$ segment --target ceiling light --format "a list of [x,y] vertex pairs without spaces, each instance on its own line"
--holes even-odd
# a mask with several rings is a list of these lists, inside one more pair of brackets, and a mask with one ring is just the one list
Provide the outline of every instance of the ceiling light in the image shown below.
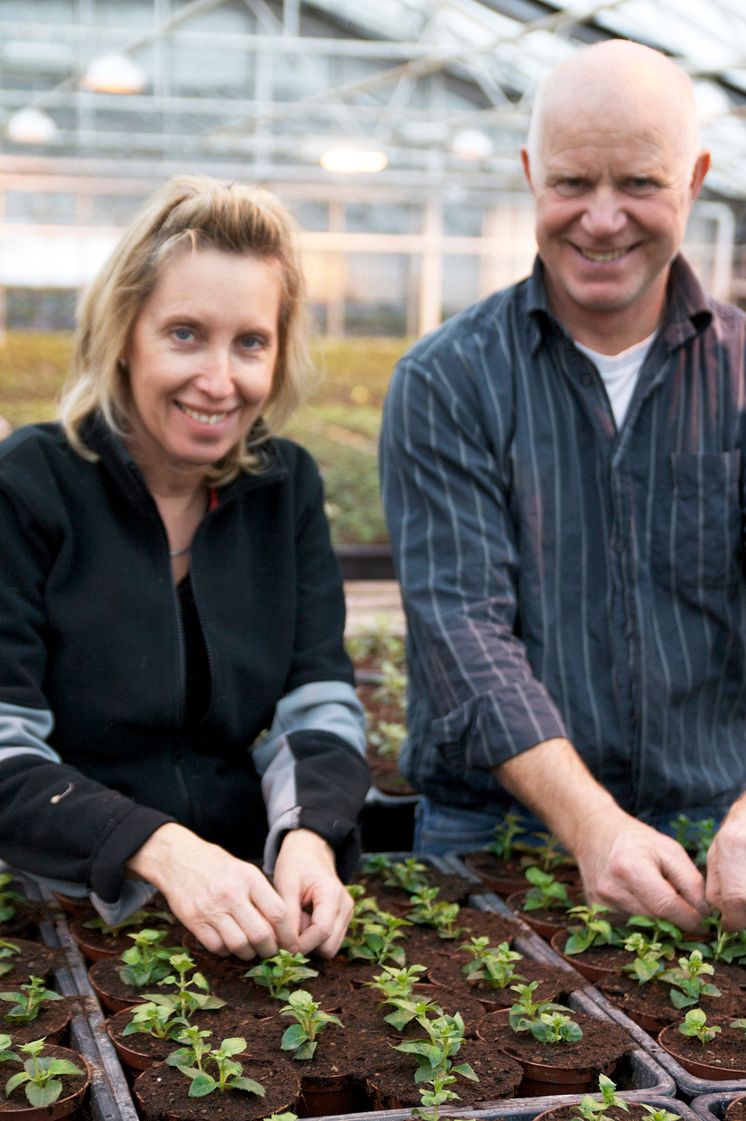
[[52,140],[57,131],[57,127],[53,119],[43,111],[32,107],[28,107],[19,110],[12,114],[7,123],[5,129],[6,136],[17,143],[36,144],[44,144]]
[[451,153],[458,158],[469,161],[477,162],[487,159],[493,152],[493,145],[490,137],[480,130],[476,129],[464,129],[455,134],[451,143]]
[[380,150],[349,147],[340,147],[327,149],[320,157],[321,166],[326,170],[338,173],[374,173],[385,169],[388,163],[388,159],[385,153]]
[[136,94],[144,89],[146,82],[146,75],[141,65],[127,55],[113,53],[100,56],[90,63],[80,83],[82,87],[93,92],[120,94]]

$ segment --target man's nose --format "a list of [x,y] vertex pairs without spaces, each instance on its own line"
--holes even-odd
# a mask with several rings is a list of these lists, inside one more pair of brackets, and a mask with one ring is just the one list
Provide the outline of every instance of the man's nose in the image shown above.
[[607,238],[619,233],[624,227],[626,220],[626,215],[620,199],[612,188],[604,187],[599,187],[589,196],[581,221],[584,230],[591,236],[595,238]]

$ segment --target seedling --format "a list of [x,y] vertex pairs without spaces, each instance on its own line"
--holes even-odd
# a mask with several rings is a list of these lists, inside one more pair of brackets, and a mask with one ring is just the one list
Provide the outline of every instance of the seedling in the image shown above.
[[527,865],[539,867],[542,872],[549,872],[568,863],[568,855],[561,845],[557,837],[547,832],[536,832],[531,836],[538,839],[539,844],[531,843],[522,861]]
[[610,922],[602,916],[608,913],[608,908],[600,904],[594,903],[589,906],[584,904],[574,906],[568,909],[568,915],[582,924],[579,928],[572,927],[564,947],[564,953],[570,955],[582,953],[594,946],[607,945],[618,945],[620,941],[620,935],[614,929]]
[[530,866],[525,871],[525,877],[532,886],[527,890],[524,900],[522,909],[528,912],[536,910],[566,910],[572,905],[566,885],[556,880],[551,872],[545,871],[538,866]]
[[[246,1040],[240,1037],[224,1039],[215,1050],[201,1045],[196,1048],[187,1046],[174,1051],[166,1060],[167,1064],[175,1067],[191,1081],[188,1097],[204,1097],[216,1091],[222,1094],[233,1089],[263,1097],[265,1093],[263,1086],[255,1080],[244,1076],[242,1064],[233,1057],[246,1051]],[[215,1075],[204,1068],[209,1064],[215,1071]]]
[[7,873],[0,873],[0,922],[6,922],[15,917],[17,913],[16,904],[25,902],[24,896],[6,886],[11,883],[13,878],[11,874]]
[[397,861],[390,864],[383,874],[383,881],[386,886],[397,887],[403,890],[409,895],[413,895],[428,887],[428,867],[411,856],[401,861]]
[[581,1118],[585,1121],[601,1121],[606,1118],[608,1112],[613,1106],[627,1112],[629,1108],[627,1104],[616,1092],[616,1085],[607,1075],[599,1074],[598,1087],[600,1095],[600,1101],[591,1095],[585,1095],[573,1108],[577,1117]]
[[281,1041],[281,1049],[291,1051],[295,1060],[311,1060],[318,1046],[317,1036],[331,1023],[343,1028],[341,1020],[336,1016],[322,1011],[317,1003],[307,991],[300,989],[290,994],[288,1001],[280,1010],[281,1014],[295,1019],[296,1023],[289,1026],[283,1034]]
[[461,909],[457,903],[439,900],[440,889],[436,887],[423,887],[418,892],[411,895],[410,901],[412,906],[407,913],[408,920],[416,924],[430,926],[436,930],[439,938],[453,940],[465,932],[456,924]]
[[712,913],[701,920],[714,932],[708,944],[701,947],[704,956],[710,958],[714,961],[730,964],[734,962],[742,962],[746,955],[746,929],[735,932],[725,930],[719,913]]
[[421,1023],[431,1015],[435,1017],[443,1015],[443,1008],[433,1000],[427,998],[403,997],[390,997],[383,1003],[394,1006],[394,1011],[383,1017],[385,1021],[394,1027],[397,1031],[401,1031],[414,1020]]
[[415,984],[421,980],[420,974],[426,973],[426,966],[419,964],[413,964],[405,967],[383,966],[381,972],[375,976],[373,980],[365,983],[367,986],[377,989],[386,999],[397,998],[407,998],[412,994]]
[[746,1035],[746,1019],[740,1018],[730,1022],[730,1027],[743,1031]]
[[549,1000],[534,1001],[533,997],[539,983],[535,981],[527,985],[515,985],[510,988],[519,994],[519,998],[510,1008],[508,1018],[511,1029],[517,1033],[527,1031],[540,1043],[560,1042],[574,1042],[582,1038],[582,1029],[567,1015],[571,1010],[565,1006]]
[[33,1022],[43,1010],[45,1004],[64,999],[61,995],[51,990],[46,989],[44,979],[37,977],[31,976],[28,983],[19,985],[20,992],[0,992],[0,1000],[14,1004],[2,1017],[7,1023],[19,1025]]
[[473,1081],[478,1081],[478,1077],[468,1063],[454,1064],[453,1059],[460,1049],[466,1032],[461,1014],[457,1013],[453,1016],[443,1014],[433,1019],[418,1020],[428,1037],[395,1045],[396,1050],[416,1056],[418,1066],[414,1077],[417,1084],[424,1082],[432,1082],[435,1074],[439,1072],[455,1076],[459,1075]]
[[169,960],[172,972],[159,982],[159,986],[176,986],[176,992],[168,994],[152,993],[145,994],[146,999],[160,1006],[176,1010],[177,1014],[186,1020],[196,1011],[218,1009],[225,1005],[225,1001],[210,994],[208,982],[202,973],[196,970],[193,959],[186,953],[172,954]]
[[[515,814],[507,814],[494,826],[494,837],[485,847],[485,851],[493,854],[503,861],[508,862],[514,859],[519,848],[515,843],[517,837],[525,835],[525,819]],[[525,851],[525,844],[520,846]]]
[[672,956],[674,950],[670,947],[665,947],[659,942],[649,941],[641,931],[635,931],[627,936],[624,942],[624,949],[635,955],[633,960],[622,965],[622,971],[634,977],[640,985],[646,984],[660,976],[664,968],[663,958]]
[[407,734],[406,726],[402,723],[397,721],[387,721],[379,720],[371,727],[368,733],[368,743],[374,748],[377,755],[382,758],[398,760]]
[[290,1111],[280,1113],[274,1113],[263,1119],[263,1121],[298,1121],[297,1115]]
[[663,1107],[659,1107],[653,1106],[647,1103],[640,1103],[646,1115],[646,1121],[681,1121],[681,1115],[668,1110]]
[[683,946],[683,933],[681,929],[671,922],[662,918],[645,915],[633,915],[626,921],[626,927],[646,932],[650,942],[660,943],[664,948],[664,957],[671,960],[674,956],[676,949]]
[[423,1121],[439,1121],[440,1113],[440,1106],[449,1101],[458,1100],[460,1096],[454,1091],[447,1088],[457,1081],[454,1074],[439,1070],[435,1072],[429,1082],[430,1089],[425,1085],[421,1086],[419,1092],[422,1105],[411,1110],[413,1115]]
[[351,960],[358,959],[371,961],[381,965],[390,960],[400,967],[405,965],[405,950],[394,943],[403,937],[403,928],[411,925],[407,920],[377,909],[373,912],[353,917],[341,948]]
[[346,638],[346,644],[350,657],[357,663],[373,658],[379,661],[386,660],[403,665],[405,657],[405,648],[403,636],[392,632],[387,620],[381,620],[378,625],[369,631],[355,634]]
[[715,985],[707,981],[706,977],[714,975],[714,967],[703,959],[701,951],[694,949],[690,955],[678,959],[678,968],[669,969],[661,974],[661,980],[671,986],[670,997],[672,1004],[678,1009],[697,1005],[703,996],[719,997],[722,993]]
[[119,977],[125,985],[141,988],[145,986],[159,983],[172,971],[170,960],[173,955],[183,952],[183,948],[176,946],[164,946],[163,942],[167,936],[167,932],[146,928],[127,935],[133,940],[133,945],[123,952],[120,956],[123,963],[119,970]]
[[318,972],[308,966],[309,959],[300,953],[294,953],[281,949],[273,956],[265,959],[245,973],[244,977],[253,979],[255,983],[268,989],[271,998],[277,1000],[287,1000],[293,988],[298,987],[301,982],[318,976]]
[[512,950],[507,942],[502,942],[496,947],[489,946],[489,939],[485,937],[474,937],[467,943],[463,944],[458,948],[470,954],[473,959],[461,968],[469,982],[481,981],[492,989],[504,989],[526,979],[516,971],[515,964],[523,959],[521,954]]
[[[85,1072],[68,1059],[43,1056],[45,1037],[19,1046],[19,1051],[30,1057],[23,1062],[23,1069],[12,1076],[5,1085],[5,1094],[9,1097],[18,1086],[24,1085],[26,1097],[32,1107],[46,1107],[57,1101],[63,1090],[63,1084],[59,1076],[70,1075],[84,1076]],[[10,1041],[8,1036],[0,1037],[0,1048],[6,1053],[1,1057],[20,1059],[20,1056],[9,1054],[2,1045],[4,1040]]]
[[146,1034],[157,1039],[175,1039],[183,1028],[188,1025],[186,1020],[180,1015],[177,1008],[157,1004],[151,1001],[134,1006],[132,1018],[122,1031],[123,1036],[134,1034]]
[[13,969],[13,963],[12,958],[16,956],[20,953],[20,949],[16,944],[0,938],[0,978]]
[[702,1009],[693,1008],[686,1013],[684,1021],[678,1025],[678,1031],[688,1037],[697,1038],[703,1046],[714,1039],[721,1031],[721,1027],[714,1025],[708,1025],[706,1013]]

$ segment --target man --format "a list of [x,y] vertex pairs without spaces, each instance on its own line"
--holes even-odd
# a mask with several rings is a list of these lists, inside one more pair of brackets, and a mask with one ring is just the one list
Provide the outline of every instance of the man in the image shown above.
[[[588,896],[620,911],[654,913],[692,930],[710,907],[719,907],[729,928],[746,926],[746,676],[746,589],[742,554],[746,317],[707,298],[679,251],[690,211],[708,169],[710,155],[699,150],[692,85],[667,58],[638,44],[614,40],[581,50],[550,74],[537,99],[522,163],[535,200],[538,258],[532,278],[481,301],[417,344],[401,362],[392,380],[381,435],[383,493],[408,620],[410,664],[410,733],[403,766],[423,796],[416,843],[431,851],[479,845],[489,838],[493,823],[516,801],[543,820],[577,858]],[[708,857],[706,881],[679,844],[660,831],[677,813],[724,818]]]

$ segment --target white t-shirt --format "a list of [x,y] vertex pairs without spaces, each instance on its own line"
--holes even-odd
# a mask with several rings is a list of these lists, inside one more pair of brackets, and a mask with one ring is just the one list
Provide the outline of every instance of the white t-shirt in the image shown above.
[[617,429],[621,428],[642,366],[655,337],[657,330],[645,339],[615,355],[602,354],[582,344],[575,342],[576,347],[590,358],[598,370],[606,389],[616,423]]

